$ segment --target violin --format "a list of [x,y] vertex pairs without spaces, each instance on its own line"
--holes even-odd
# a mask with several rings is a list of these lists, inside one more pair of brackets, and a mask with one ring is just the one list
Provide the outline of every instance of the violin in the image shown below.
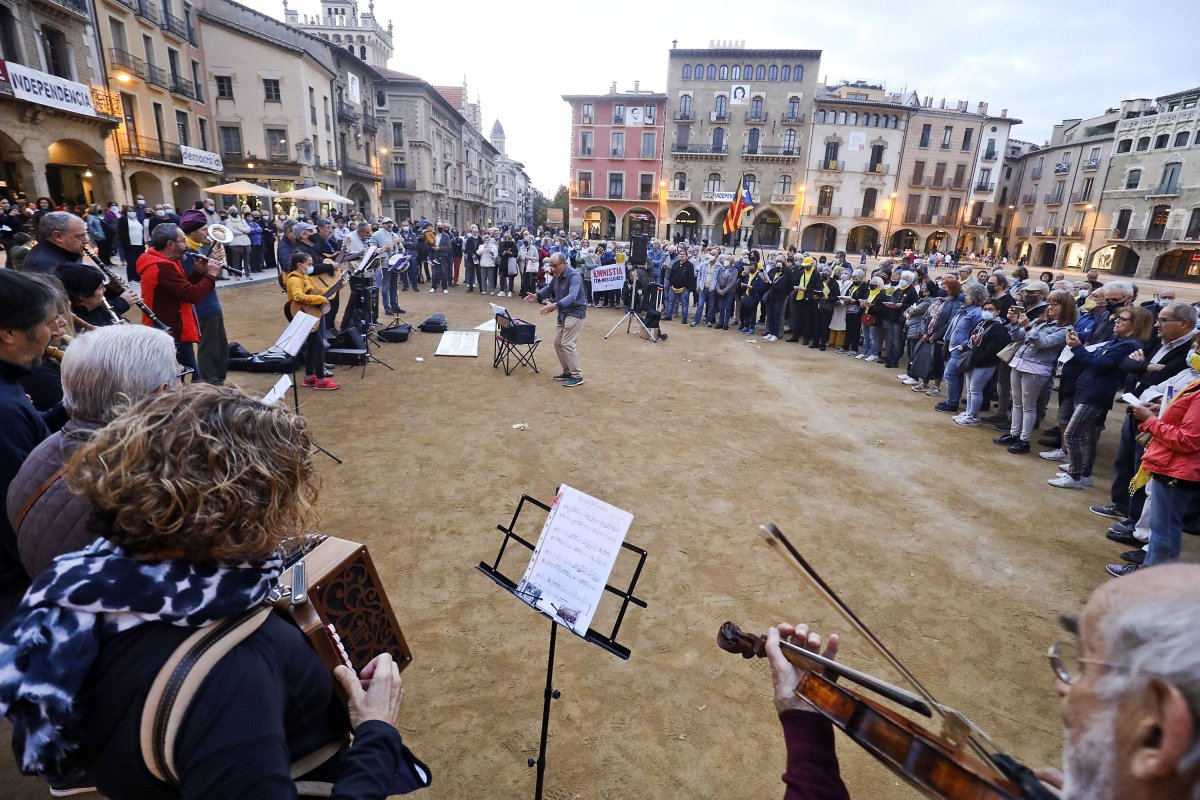
[[[1052,800],[1056,796],[1037,780],[1032,771],[1009,756],[987,750],[977,738],[987,736],[960,713],[939,704],[833,592],[773,524],[762,527],[770,543],[782,550],[792,563],[845,618],[860,633],[918,690],[920,697],[790,643],[780,642],[785,657],[802,670],[796,694],[904,781],[928,797],[944,800]],[[729,621],[718,632],[717,643],[721,649],[749,658],[765,656],[766,637],[746,633]],[[846,678],[925,716],[939,716],[944,729],[938,734],[859,692],[837,684],[827,674]]]

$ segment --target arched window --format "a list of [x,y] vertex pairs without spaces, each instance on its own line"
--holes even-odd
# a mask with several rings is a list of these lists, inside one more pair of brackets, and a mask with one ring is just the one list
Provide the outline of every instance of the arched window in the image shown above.
[[740,65],[734,65],[732,68],[732,72],[731,79],[736,81],[741,79],[741,69]]
[[680,96],[680,103],[679,107],[680,111],[680,116],[685,119],[690,118],[692,106],[692,97],[688,94]]
[[708,175],[706,183],[706,191],[711,192],[718,192],[722,190],[722,182],[720,174],[713,172]]
[[719,118],[723,118],[727,116],[727,105],[728,101],[724,93],[716,96],[715,107],[715,112]]
[[[872,127],[879,127],[880,123],[880,119],[878,114],[872,114]],[[885,117],[885,124],[886,122],[886,115]]]
[[756,194],[756,175],[752,173],[745,173],[744,178],[745,184],[752,196]]
[[692,68],[690,64],[684,64],[682,71],[682,80],[690,80],[692,77]]
[[778,67],[775,65],[771,65],[769,69],[768,76],[768,80],[773,81],[778,80]]
[[858,125],[858,114],[855,110],[849,113],[849,125]]
[[367,48],[360,45],[360,58],[366,61],[367,55]]
[[713,128],[712,141],[712,146],[713,152],[722,152],[725,145],[725,130],[722,126]]
[[894,115],[891,118],[891,127],[894,129],[898,127],[898,116]]
[[846,124],[846,112],[841,110],[838,114],[838,118],[837,122],[842,125]]
[[726,65],[721,65],[719,71],[719,80],[729,80],[729,67]]
[[820,124],[825,123],[826,119],[826,113],[824,109],[820,109],[816,111],[815,118],[815,123]]
[[803,67],[800,65],[794,65],[792,72],[793,80],[797,81],[801,81],[803,78]]
[[775,191],[776,194],[790,194],[792,189],[792,179],[790,175],[779,175],[776,186]]
[[761,64],[757,66],[755,73],[755,79],[761,81],[766,79],[766,70],[765,66]]
[[673,186],[675,190],[683,191],[687,189],[687,176],[685,172],[676,172],[674,175]]
[[707,75],[707,80],[716,80],[717,76],[717,71],[715,65],[710,64],[707,68],[706,77]]
[[749,64],[745,64],[743,68],[742,74],[744,80],[751,80],[753,75],[753,66]]
[[704,65],[697,63],[694,68],[694,80],[703,80],[704,72]]
[[791,70],[790,66],[783,66],[781,72],[781,81],[790,81],[791,77]]
[[800,104],[799,97],[793,95],[789,97],[787,105],[787,118],[790,120],[794,120],[798,118],[800,114]]
[[792,155],[796,154],[797,138],[797,131],[793,128],[789,128],[784,132],[783,139],[783,147],[784,145],[786,155]]
[[748,133],[747,138],[747,152],[752,154],[758,152],[761,135],[760,129],[756,128],[751,128]]

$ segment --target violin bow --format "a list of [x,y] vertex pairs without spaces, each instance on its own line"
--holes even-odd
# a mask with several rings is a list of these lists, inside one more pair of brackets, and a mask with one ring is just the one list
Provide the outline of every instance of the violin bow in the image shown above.
[[992,757],[971,734],[972,730],[987,738],[979,728],[959,712],[940,703],[879,639],[867,627],[810,565],[774,523],[767,523],[759,526],[766,541],[783,556],[786,561],[814,587],[817,591],[845,620],[855,631],[870,643],[901,676],[905,678],[918,693],[937,713],[943,725],[942,736],[956,746],[968,745],[979,758],[999,775],[1004,774],[995,763]]

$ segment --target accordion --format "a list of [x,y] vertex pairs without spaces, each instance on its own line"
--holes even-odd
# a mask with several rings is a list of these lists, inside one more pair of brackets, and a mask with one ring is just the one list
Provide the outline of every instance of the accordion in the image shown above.
[[[345,663],[359,673],[375,655],[385,652],[390,653],[401,671],[412,661],[412,655],[366,546],[330,536],[315,535],[307,538],[304,547],[290,557],[288,565],[280,579],[280,587],[292,587],[292,594],[283,594],[277,605],[285,610],[308,639],[324,663],[332,669]],[[303,586],[297,587],[294,583],[298,571],[304,574]],[[305,599],[294,603],[296,590],[304,593]]]

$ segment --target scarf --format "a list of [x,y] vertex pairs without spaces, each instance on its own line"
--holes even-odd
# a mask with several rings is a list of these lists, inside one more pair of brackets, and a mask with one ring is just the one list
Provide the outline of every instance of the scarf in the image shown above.
[[795,300],[802,300],[816,270],[815,266],[810,268],[803,270],[797,284],[797,290],[795,296]]
[[14,724],[13,746],[25,774],[61,773],[69,753],[79,745],[79,718],[73,703],[105,640],[144,623],[165,623],[183,627],[201,627],[263,603],[276,584],[283,564],[277,555],[260,563],[240,562],[197,564],[180,559],[141,560],[128,555],[109,540],[99,538],[80,551],[58,556],[27,592],[16,614],[0,634],[0,712]]
[[744,296],[749,297],[751,294],[755,278],[760,277],[760,269],[756,268],[749,273]]

